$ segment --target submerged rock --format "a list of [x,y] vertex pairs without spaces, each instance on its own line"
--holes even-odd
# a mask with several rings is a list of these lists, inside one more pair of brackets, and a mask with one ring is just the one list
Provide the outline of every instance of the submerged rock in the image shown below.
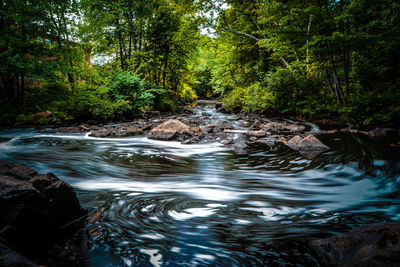
[[148,133],[147,138],[156,140],[160,140],[169,141],[178,139],[182,142],[182,139],[188,139],[193,136],[193,132],[190,127],[183,123],[178,120],[172,119],[169,120],[159,125],[153,129]]
[[310,246],[318,256],[323,264],[329,266],[383,266],[400,266],[400,224],[396,223],[378,223],[364,226],[354,229],[350,233],[343,235],[337,235],[324,239],[316,240],[311,242]]
[[[66,238],[80,229],[85,224],[84,219],[87,212],[81,207],[75,192],[71,186],[59,179],[53,173],[39,174],[35,171],[25,166],[19,164],[9,165],[0,160],[0,243],[6,244],[2,247],[7,247],[16,251],[15,255],[20,254],[30,259],[41,259],[46,257],[49,250],[53,248],[54,244]],[[17,257],[19,259],[25,261],[23,258]]]

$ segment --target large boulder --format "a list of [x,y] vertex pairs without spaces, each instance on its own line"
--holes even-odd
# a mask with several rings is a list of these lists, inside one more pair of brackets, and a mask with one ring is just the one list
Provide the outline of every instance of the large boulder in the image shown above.
[[325,151],[329,149],[329,147],[323,144],[321,141],[311,134],[304,138],[300,136],[296,136],[290,139],[287,143],[287,145],[293,149],[301,151]]
[[154,128],[148,133],[147,138],[157,140],[169,141],[174,140],[184,141],[184,140],[188,139],[193,136],[193,132],[190,127],[183,123],[178,120],[172,119],[169,120]]
[[328,146],[324,145],[321,141],[311,134],[304,138],[298,135],[295,136],[289,140],[285,144],[289,147],[297,151],[298,151],[304,156],[309,159],[313,159],[321,153],[325,151],[330,149]]
[[377,266],[400,266],[400,224],[396,223],[381,223],[364,226],[354,229],[350,233],[343,235],[336,235],[325,239],[315,240],[310,243],[311,247],[318,256],[321,262],[325,266],[358,266],[362,267]]
[[13,249],[23,256],[36,261],[47,257],[47,253],[58,242],[67,238],[78,231],[85,223],[85,216],[87,212],[80,205],[75,192],[71,186],[59,179],[53,173],[39,174],[35,171],[25,166],[17,164],[13,165],[9,165],[4,162],[0,161],[0,241],[6,244],[5,246]]

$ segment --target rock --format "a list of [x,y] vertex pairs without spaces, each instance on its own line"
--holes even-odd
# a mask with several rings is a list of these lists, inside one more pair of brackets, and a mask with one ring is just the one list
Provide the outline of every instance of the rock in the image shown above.
[[246,127],[248,127],[252,124],[248,121],[240,120],[239,122],[241,126]]
[[183,141],[182,144],[196,144],[200,142],[200,138],[198,136],[194,136],[196,137],[193,137],[189,139]]
[[301,125],[293,124],[287,125],[286,123],[282,123],[272,122],[273,123],[268,123],[262,127],[264,131],[268,131],[278,133],[301,133],[305,131],[305,126]]
[[213,133],[215,128],[218,126],[215,125],[209,125],[205,127],[206,132],[209,133]]
[[53,174],[49,173],[43,175],[25,166],[17,164],[13,165],[9,165],[0,161],[0,240],[14,249],[23,256],[36,261],[48,256],[47,253],[55,244],[81,229],[84,224],[84,219],[87,212],[81,207],[75,192],[71,186],[59,179]]
[[223,145],[228,145],[233,143],[233,139],[224,139],[226,140],[222,140],[220,143]]
[[249,131],[248,130],[247,135],[251,137],[255,137],[259,138],[264,137],[266,136],[266,132],[262,130],[258,130],[260,131]]
[[257,143],[265,144],[269,146],[274,146],[276,143],[277,138],[275,137],[264,137],[266,138],[262,138],[255,141]]
[[152,128],[152,124],[150,123],[146,123],[140,127],[142,130],[143,131],[147,131],[151,129]]
[[179,121],[170,119],[162,124],[154,128],[149,132],[147,136],[149,139],[160,140],[169,141],[179,139],[177,138],[184,139],[188,139],[193,136],[193,131],[191,131],[190,127]]
[[248,147],[248,146],[245,142],[241,141],[235,143],[231,146],[236,150],[241,151],[247,149]]
[[318,256],[323,265],[330,266],[358,266],[362,267],[373,266],[400,266],[400,223],[379,223],[364,226],[354,229],[350,233],[343,235],[336,235],[325,239],[315,240],[310,242],[310,246]]
[[297,135],[296,136],[292,138],[287,142],[287,146],[288,146],[293,149],[295,150],[299,150],[299,148],[300,144],[303,139],[301,136]]
[[94,131],[93,131],[88,135],[92,137],[103,138],[111,136],[113,132],[112,131],[111,129],[102,129]]
[[233,129],[233,125],[231,123],[224,121],[226,122],[218,123],[217,126],[218,127],[224,130],[227,129]]
[[310,134],[301,141],[298,147],[299,150],[302,151],[325,151],[330,149],[329,147],[325,145],[318,139],[314,136],[315,135]]
[[139,135],[143,134],[143,129],[141,128],[129,128],[124,131],[122,136],[132,136]]
[[397,133],[399,132],[395,129],[391,128],[377,128],[368,132],[368,135],[373,136],[391,136],[399,134]]
[[321,141],[311,134],[304,138],[298,135],[290,139],[287,143],[287,145],[291,148],[295,150],[304,151],[325,151],[329,149],[329,147],[323,144]]

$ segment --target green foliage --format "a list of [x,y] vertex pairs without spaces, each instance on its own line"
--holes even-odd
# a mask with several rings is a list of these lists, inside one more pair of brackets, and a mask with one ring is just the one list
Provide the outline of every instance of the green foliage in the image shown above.
[[[228,108],[237,111],[275,113],[320,118],[340,118],[346,122],[369,125],[399,121],[400,55],[400,5],[390,0],[331,1],[265,0],[237,1],[150,0],[146,1],[120,0],[113,1],[99,0],[56,0],[42,1],[4,0],[0,6],[0,87],[1,123],[43,123],[93,119],[106,121],[130,118],[133,114],[147,110],[176,110],[177,105],[201,97],[220,96]],[[31,115],[44,110],[53,111],[53,118],[36,120]],[[200,35],[200,23],[216,31],[213,37]],[[214,19],[201,14],[218,14]]]
[[215,50],[211,52],[212,58],[209,65],[212,75],[212,85],[215,94],[226,95],[222,101],[231,109],[257,112],[272,112],[318,118],[339,118],[348,123],[370,125],[393,122],[397,122],[400,115],[398,105],[400,98],[398,91],[400,87],[400,21],[399,4],[389,0],[335,1],[273,1],[255,0],[250,4],[246,1],[228,1],[229,7],[225,10],[218,9],[219,13],[217,29],[219,34],[214,42]]
[[151,109],[157,106],[162,97],[165,93],[165,90],[154,84],[150,82],[142,81],[139,76],[134,75],[126,71],[122,71],[115,74],[112,80],[109,93],[111,97],[114,101],[124,101],[128,103],[131,107],[131,112],[138,112],[146,110]]

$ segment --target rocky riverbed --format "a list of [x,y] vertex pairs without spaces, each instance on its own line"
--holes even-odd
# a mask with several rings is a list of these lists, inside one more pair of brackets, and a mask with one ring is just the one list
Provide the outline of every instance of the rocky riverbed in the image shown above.
[[[223,113],[217,102],[203,102],[181,114],[164,114],[153,112],[130,122],[101,125],[94,122],[70,127],[49,127],[45,129],[12,129],[0,133],[0,159],[8,162],[1,165],[1,218],[2,233],[0,265],[14,261],[29,265],[40,264],[73,266],[79,259],[80,265],[105,266],[171,265],[230,266],[301,265],[305,266],[332,265],[350,266],[355,260],[362,266],[398,266],[399,261],[396,255],[399,248],[399,194],[400,168],[397,144],[400,140],[395,130],[374,130],[385,134],[378,135],[352,129],[330,128],[308,122],[269,118],[253,114],[235,114]],[[61,198],[73,204],[67,207],[56,196],[64,196],[63,192],[49,193],[60,187],[70,193],[71,188],[67,183],[77,192]],[[41,202],[41,208],[31,213],[22,208]],[[66,210],[72,211],[67,217],[63,217]],[[76,205],[77,198],[84,208]],[[29,240],[26,246],[21,240]]]

